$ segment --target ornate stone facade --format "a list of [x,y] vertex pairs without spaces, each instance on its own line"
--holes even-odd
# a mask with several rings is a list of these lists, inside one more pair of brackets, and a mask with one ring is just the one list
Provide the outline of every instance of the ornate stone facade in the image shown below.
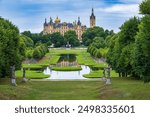
[[[82,35],[85,30],[86,30],[86,26],[81,24],[80,17],[78,17],[78,21],[72,22],[74,23],[70,23],[62,22],[61,24],[61,20],[57,17],[53,23],[53,20],[50,16],[50,20],[48,23],[46,19],[45,20],[43,34],[51,34],[56,32],[60,32],[63,36],[64,34],[64,33],[70,30],[71,30],[75,31],[77,35],[79,40],[82,41]],[[90,17],[90,27],[94,27],[95,25],[95,20],[94,11],[92,8],[92,13]]]

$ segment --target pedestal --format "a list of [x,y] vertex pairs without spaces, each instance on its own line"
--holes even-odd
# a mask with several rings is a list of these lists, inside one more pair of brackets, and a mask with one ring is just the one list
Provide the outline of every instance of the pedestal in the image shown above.
[[11,79],[11,82],[12,86],[17,86],[16,81],[16,79]]
[[111,84],[111,80],[107,78],[106,80],[106,84],[109,85]]
[[22,80],[23,83],[26,83],[27,81],[28,80],[24,77]]

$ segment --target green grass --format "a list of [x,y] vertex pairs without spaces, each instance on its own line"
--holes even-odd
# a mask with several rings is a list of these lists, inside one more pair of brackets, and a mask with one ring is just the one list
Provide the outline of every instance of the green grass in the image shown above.
[[1,77],[0,82],[0,99],[10,99],[23,100],[21,99],[28,100],[41,100],[39,99],[46,100],[150,100],[150,95],[149,90],[150,92],[150,86],[149,84],[145,84],[141,81],[131,79],[127,78],[112,78],[112,85],[105,85],[104,82],[98,81],[44,81],[38,82],[30,81],[26,83],[21,83],[21,79],[17,79],[17,82],[18,86],[16,87],[9,85],[9,79],[2,79]]
[[[96,70],[98,71],[93,71],[88,74],[84,74],[83,76],[87,78],[102,78],[103,76],[103,70]],[[116,71],[111,71],[111,77],[119,77],[118,73],[114,72]]]
[[33,64],[27,65],[29,64],[23,64],[22,67],[27,69],[34,70],[39,70],[43,68],[43,66],[39,64]]
[[53,55],[50,59],[50,64],[52,65],[57,64],[57,63],[60,58],[61,57],[57,55]]
[[83,69],[79,66],[77,67],[52,67],[52,70],[57,71],[79,71]]
[[37,64],[42,66],[43,67],[49,66],[50,64],[50,54],[48,53],[40,60],[39,60]]
[[91,67],[96,68],[101,68],[102,69],[107,67],[109,65],[105,63],[99,63]]
[[[29,70],[31,71],[27,70],[26,71],[26,78],[33,79],[41,79],[50,77],[50,75],[45,75],[44,73],[37,71],[33,71]],[[24,73],[20,70],[18,71],[16,71],[15,74],[17,78],[22,78],[23,74]]]
[[82,65],[92,66],[96,64],[96,63],[90,55],[91,54],[85,53],[78,55],[77,58],[78,63]]
[[52,49],[49,51],[50,55],[55,55],[68,54],[83,54],[81,53],[86,52],[86,50],[76,49]]

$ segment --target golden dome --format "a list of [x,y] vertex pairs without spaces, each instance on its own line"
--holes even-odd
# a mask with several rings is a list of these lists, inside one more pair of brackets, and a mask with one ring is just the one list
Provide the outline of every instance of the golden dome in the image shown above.
[[58,17],[57,15],[57,19],[56,17],[55,23],[60,23],[61,21]]

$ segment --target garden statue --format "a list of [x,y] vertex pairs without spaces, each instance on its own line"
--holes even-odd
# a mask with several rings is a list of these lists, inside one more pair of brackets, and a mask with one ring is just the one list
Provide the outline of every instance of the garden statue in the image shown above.
[[69,42],[67,42],[66,48],[71,48],[71,44],[70,46]]
[[14,65],[10,67],[10,75],[11,83],[13,86],[17,86],[16,82],[15,71],[15,65]]
[[106,84],[109,84],[107,85],[111,84],[110,71],[111,69],[109,64],[108,67],[106,69],[107,73]]
[[27,82],[26,75],[26,68],[23,68],[23,77],[22,82]]
[[106,81],[106,74],[105,69],[104,67],[103,74],[102,81]]

